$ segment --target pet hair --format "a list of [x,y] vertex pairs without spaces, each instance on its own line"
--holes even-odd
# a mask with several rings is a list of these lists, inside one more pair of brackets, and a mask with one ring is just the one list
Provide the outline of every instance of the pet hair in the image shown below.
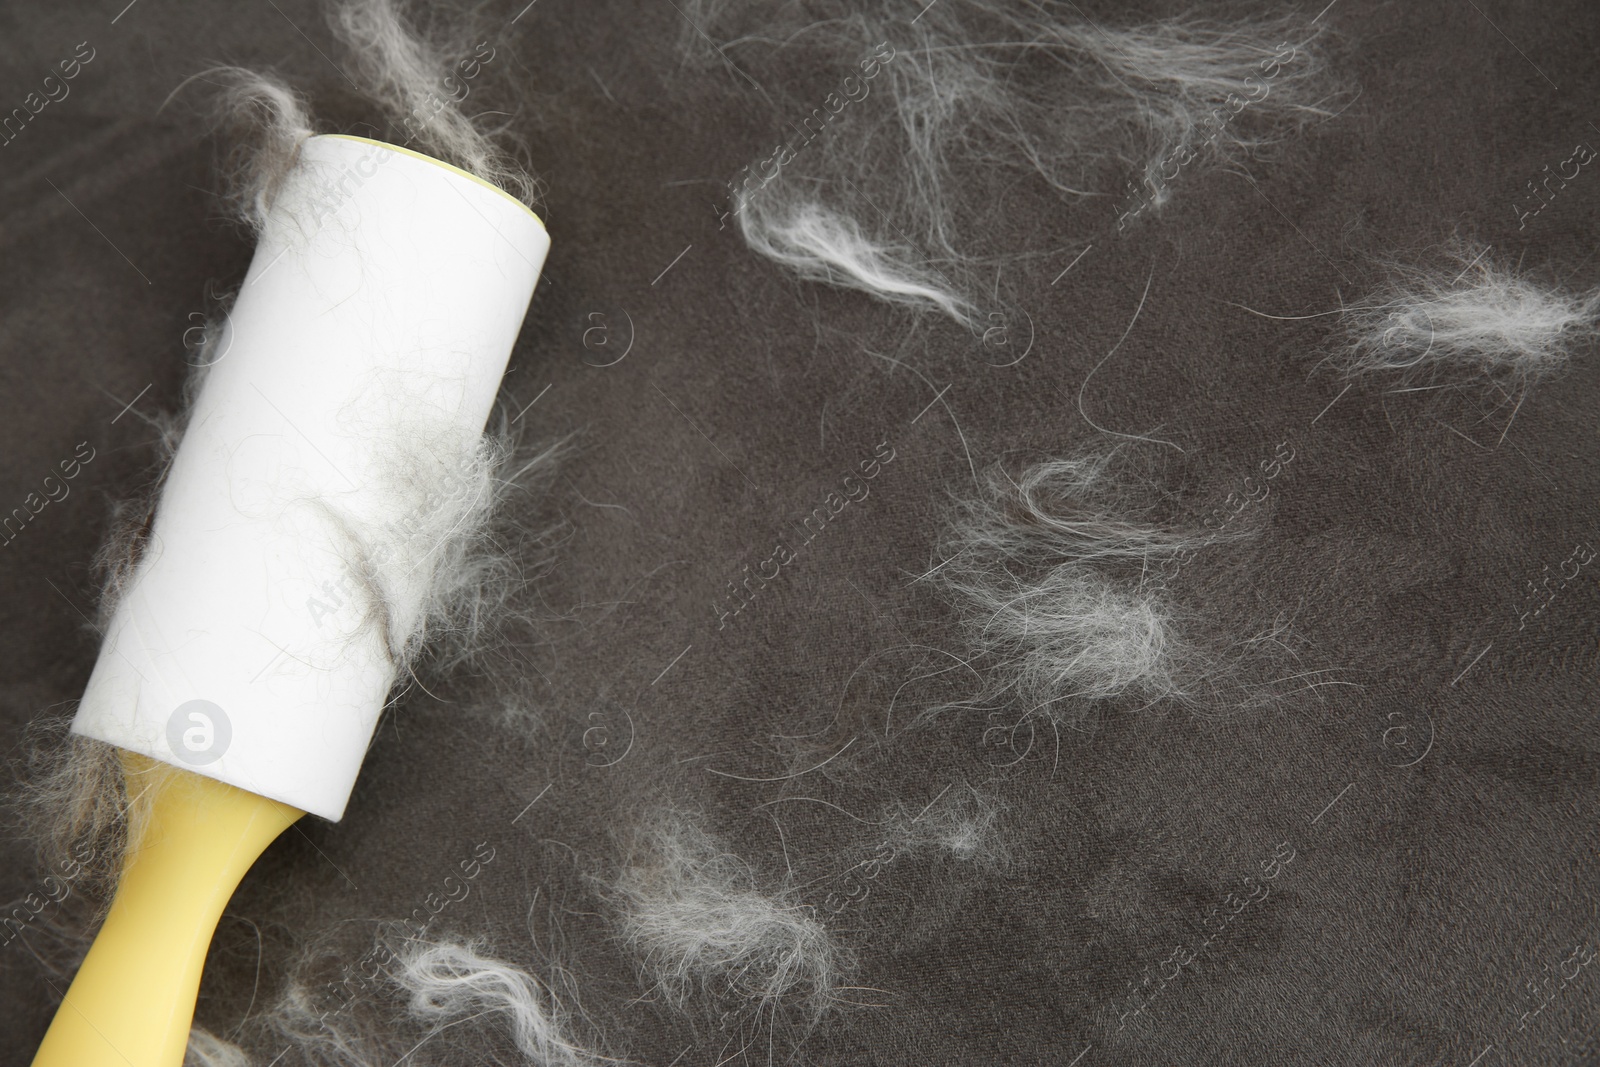
[[541,185],[459,107],[472,90],[471,80],[494,55],[487,40],[473,50],[464,28],[429,25],[426,32],[418,32],[398,0],[345,0],[331,10],[332,29],[353,57],[365,95],[385,111],[403,144],[441,159],[497,186],[531,207],[539,198]]
[[982,793],[969,784],[948,788],[930,805],[917,812],[899,801],[886,811],[881,821],[887,826],[885,841],[897,851],[928,851],[949,856],[959,861],[990,869],[1004,869],[1010,863],[1010,847],[1002,831],[1003,802],[999,798]]
[[191,1028],[182,1067],[251,1067],[251,1060],[247,1052],[239,1046],[220,1038],[197,1026]]
[[1531,383],[1560,371],[1576,350],[1600,337],[1600,288],[1578,294],[1536,281],[1490,258],[1487,248],[1457,246],[1436,266],[1393,266],[1388,283],[1342,316],[1343,333],[1337,350],[1327,358],[1347,379],[1378,372],[1395,372],[1408,379],[1433,373],[1456,383],[1482,378],[1505,385]]
[[[416,662],[425,648],[443,669],[477,658],[496,631],[515,620],[509,604],[529,579],[504,546],[505,531],[492,521],[506,495],[545,483],[561,447],[519,452],[502,419],[499,432],[477,441],[436,440],[421,426],[403,461],[388,470],[391,490],[415,501],[414,518],[405,525],[376,531],[347,527],[349,554],[344,578],[307,604],[314,616],[350,607],[362,616],[356,625],[381,627],[399,678],[414,677]],[[96,857],[86,888],[110,891],[129,835],[128,790],[116,749],[83,737],[62,739],[59,752],[29,768],[14,804],[32,828],[48,867],[64,848],[75,847]],[[258,232],[303,140],[315,131],[305,100],[274,75],[225,66],[198,74],[219,87],[216,107],[236,146],[224,169],[227,203]],[[390,0],[362,0],[337,7],[333,18],[347,45],[358,54],[357,70],[367,96],[398,117],[409,113],[428,86],[450,75],[444,47],[415,36]],[[98,612],[101,633],[136,576],[162,484],[162,473],[138,499],[114,505],[109,532],[95,562],[102,581]],[[447,100],[418,128],[418,144],[528,200],[535,185]],[[192,402],[224,331],[213,314],[185,388],[185,414],[148,420],[156,427],[163,473],[174,455]],[[432,576],[419,610],[397,610],[390,594],[391,581],[419,570]]]
[[751,868],[692,817],[670,812],[640,833],[634,851],[614,887],[624,941],[636,954],[653,991],[671,1006],[682,1009],[697,990],[718,1004],[731,997],[753,1004],[756,1016],[775,1017],[780,1008],[795,1004],[812,1023],[828,1008],[846,962],[822,923],[787,890],[764,892]]
[[300,144],[315,133],[307,100],[274,74],[235,67],[218,67],[196,76],[217,87],[213,108],[226,140],[233,146],[221,168],[225,201],[232,214],[258,233],[264,228],[270,206],[296,163]]
[[691,4],[689,18],[720,40],[718,55],[773,46],[841,71],[840,89],[783,130],[784,143],[729,190],[742,236],[751,249],[806,278],[865,292],[891,304],[939,312],[974,330],[996,265],[1020,253],[985,251],[983,235],[1002,231],[1001,182],[1015,173],[1032,176],[1057,197],[1128,199],[1117,183],[1134,172],[1148,206],[1165,204],[1179,172],[1198,158],[1237,168],[1286,135],[1332,113],[1323,31],[1289,15],[1226,22],[1190,17],[1119,27],[1089,21],[1075,4],[1050,0],[943,0],[910,22],[870,4]]
[[992,681],[979,699],[984,704],[1010,696],[1022,700],[1030,713],[1047,708],[1055,717],[1062,702],[1103,700],[1129,695],[1149,701],[1182,697],[1201,656],[1182,634],[1177,611],[1159,584],[1146,578],[1180,551],[1201,547],[1205,541],[1143,521],[1128,506],[1112,475],[1113,451],[1097,456],[1049,460],[1032,465],[1015,480],[999,468],[987,472],[984,495],[960,504],[938,548],[943,559],[926,574],[954,604],[970,646],[973,664],[988,666]]
[[[368,103],[378,106],[389,125],[394,142],[452,164],[499,188],[530,207],[537,203],[542,187],[538,181],[493,139],[500,131],[485,131],[459,107],[472,90],[471,80],[493,56],[493,50],[466,52],[464,27],[430,26],[438,37],[418,33],[395,0],[345,0],[329,9],[332,29],[350,57],[355,72],[351,81]],[[213,105],[216,122],[233,148],[222,167],[224,198],[234,215],[259,234],[283,181],[296,164],[300,144],[317,131],[306,99],[273,73],[223,66],[200,72],[189,80],[202,80],[216,87]]]
[[[485,1051],[509,1041],[525,1063],[539,1067],[589,1067],[613,1061],[580,1045],[571,1034],[572,1017],[548,987],[523,968],[487,954],[482,941],[454,939],[425,941],[383,934],[378,941],[385,957],[379,986],[364,991],[341,1011],[327,1012],[299,978],[292,978],[277,1004],[263,1016],[249,1020],[250,1044],[282,1055],[285,1042],[299,1054],[293,1062],[326,1067],[390,1067],[401,1060],[416,1067],[430,1063],[486,1062]],[[191,1030],[186,1063],[198,1067],[247,1067],[257,1062],[244,1047],[219,1039],[197,1026]]]

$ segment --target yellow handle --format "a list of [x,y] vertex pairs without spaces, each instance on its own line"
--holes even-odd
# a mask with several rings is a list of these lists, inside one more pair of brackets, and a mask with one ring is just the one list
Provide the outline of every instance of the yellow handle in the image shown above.
[[122,754],[133,809],[127,853],[117,890],[103,925],[68,991],[33,1061],[33,1067],[181,1067],[206,954],[220,916],[243,875],[266,847],[304,812],[253,793],[129,753]]

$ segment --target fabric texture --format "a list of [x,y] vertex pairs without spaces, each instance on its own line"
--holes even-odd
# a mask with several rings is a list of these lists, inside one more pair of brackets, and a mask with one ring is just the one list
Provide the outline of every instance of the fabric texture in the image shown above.
[[[1581,293],[1599,278],[1600,178],[1584,170],[1530,216],[1528,184],[1600,136],[1588,107],[1600,89],[1600,20],[1590,4],[1336,2],[1303,9],[1338,31],[1332,69],[1360,90],[1339,115],[1297,134],[1247,170],[1185,170],[1166,204],[1119,232],[1112,197],[1068,203],[1027,181],[1006,185],[994,247],[1062,250],[1002,267],[1007,309],[981,335],[790,276],[752,254],[725,220],[726,181],[771,149],[862,57],[780,88],[748,45],[703,69],[685,64],[675,42],[696,32],[673,3],[547,1],[494,7],[481,96],[526,144],[553,246],[501,395],[529,442],[572,438],[555,482],[511,512],[526,528],[559,530],[519,550],[555,562],[526,593],[541,616],[467,667],[411,688],[384,717],[342,823],[305,820],[272,847],[242,883],[214,940],[195,1021],[228,1038],[315,945],[307,975],[336,984],[372,945],[373,923],[421,914],[557,988],[584,1041],[627,1062],[1262,1064],[1592,1063],[1600,1056],[1597,690],[1600,547],[1600,352],[1580,347],[1564,371],[1508,396],[1317,370],[1338,319],[1267,320],[1335,311],[1383,284],[1385,259],[1472,240]],[[0,11],[0,115],[77,55],[79,72],[0,149],[0,508],[32,514],[0,550],[0,731],[15,766],[29,721],[71,712],[98,651],[90,560],[110,524],[110,503],[149,483],[161,412],[178,409],[196,325],[250,262],[250,238],[216,221],[215,143],[176,85],[213,61],[275,69],[348,133],[373,133],[330,60],[322,12],[305,1],[242,7],[150,0],[92,10],[21,0]],[[1033,720],[952,706],[972,690],[955,613],[926,581],[953,498],[972,498],[985,471],[1121,446],[1191,525],[1221,516],[1245,535],[1208,546],[1166,581],[1186,625],[1253,664],[1197,702],[1120,701]],[[662,998],[626,939],[613,894],[637,830],[664,809],[691,813],[765,885],[824,927],[852,962],[822,1018],[753,1013],[726,989]],[[0,1064],[27,1064],[70,976],[51,972],[50,905],[0,948]],[[24,839],[0,843],[0,898],[20,908],[46,877]],[[949,847],[895,846],[902,823],[926,810]],[[1154,3],[1083,5],[1094,20],[1176,13]],[[753,595],[738,590],[783,541],[793,557]],[[446,897],[443,880],[471,860],[470,892]],[[481,1062],[438,1039],[434,1062]]]

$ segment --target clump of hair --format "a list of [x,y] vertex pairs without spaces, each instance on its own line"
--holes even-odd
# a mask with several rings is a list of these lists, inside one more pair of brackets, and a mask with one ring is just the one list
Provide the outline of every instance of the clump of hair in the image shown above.
[[[247,1020],[248,1045],[257,1047],[266,1059],[286,1052],[285,1043],[298,1054],[294,1062],[326,1067],[389,1067],[401,1061],[416,1067],[432,1063],[496,1062],[509,1044],[525,1063],[539,1067],[588,1067],[613,1061],[581,1043],[573,1034],[574,1018],[548,986],[523,967],[488,954],[483,941],[455,938],[428,941],[380,935],[378,945],[384,961],[377,984],[336,1012],[327,1011],[300,977],[291,978],[277,1003],[262,1015]],[[190,1031],[186,1067],[249,1067],[255,1060],[245,1046],[220,1039],[197,1025]]]
[[[1321,29],[1292,14],[1226,21],[1187,17],[1123,26],[1092,21],[1071,0],[942,0],[909,19],[880,5],[841,0],[733,5],[714,0],[689,7],[695,51],[704,48],[699,28],[717,36],[722,62],[770,48],[804,57],[806,71],[837,70],[837,89],[811,104],[795,99],[778,149],[731,184],[731,209],[749,247],[806,278],[865,292],[892,304],[938,312],[974,329],[998,262],[1057,249],[995,251],[983,242],[1001,218],[1001,195],[1019,174],[1062,199],[1108,198],[1104,227],[1167,199],[1180,171],[1208,164],[1239,166],[1300,126],[1332,114]],[[1129,212],[1127,190],[1136,184],[1141,208]]]
[[540,195],[540,184],[503,149],[482,127],[459,106],[471,92],[470,80],[487,60],[474,46],[465,26],[441,25],[436,18],[420,33],[399,0],[344,0],[331,9],[332,27],[353,58],[364,93],[385,111],[401,142],[466,170],[531,205]]
[[751,250],[795,272],[802,279],[863,291],[891,304],[938,309],[962,324],[975,321],[979,308],[952,285],[936,268],[921,266],[919,251],[905,240],[881,239],[854,218],[813,201],[802,201],[789,205],[763,203],[742,211],[739,222],[742,236]]
[[273,73],[226,66],[207,70],[195,76],[218,88],[213,103],[218,124],[231,147],[222,168],[224,199],[232,214],[258,232],[264,228],[268,212],[298,158],[300,144],[315,133],[307,100]]
[[[467,26],[433,18],[420,30],[398,0],[343,0],[329,6],[329,21],[356,74],[350,81],[367,102],[379,108],[395,143],[432,155],[479,177],[532,207],[541,194],[541,184],[496,141],[504,129],[486,129],[460,107],[471,91],[470,81],[493,55],[473,50]],[[222,168],[224,199],[232,214],[259,234],[285,179],[297,162],[300,144],[318,131],[307,99],[275,73],[222,65],[192,76],[217,89],[211,104],[216,123],[230,147]]]
[[568,1016],[550,990],[523,969],[484,955],[479,944],[446,942],[416,946],[402,953],[394,982],[410,995],[408,1006],[412,1018],[430,1021],[436,1028],[470,1016],[497,1015],[519,1050],[534,1063],[577,1066],[593,1062],[596,1058],[566,1035]]
[[69,887],[81,897],[93,900],[101,911],[118,877],[133,815],[118,748],[107,743],[69,733],[70,719],[50,718],[29,723],[25,762],[17,771],[18,783],[7,798],[9,813],[19,832],[34,842],[38,863],[49,877],[70,876]]
[[887,827],[886,842],[898,850],[931,852],[981,867],[1003,869],[1010,863],[1011,849],[1003,831],[1002,819],[1006,808],[1000,798],[981,792],[967,783],[948,787],[930,804],[918,811],[899,801],[886,810],[882,821]]
[[[406,502],[406,520],[374,529],[369,523],[343,520],[330,505],[316,504],[345,536],[345,572],[340,584],[312,605],[330,614],[347,610],[360,617],[352,626],[376,625],[384,636],[397,673],[406,674],[425,650],[444,669],[475,660],[492,638],[516,617],[511,604],[543,562],[532,558],[524,568],[505,542],[511,532],[499,519],[508,495],[546,486],[562,447],[560,443],[522,451],[507,431],[469,441],[454,430],[438,436],[415,426],[416,439],[392,441],[384,450],[390,458],[376,475],[387,499]],[[536,552],[536,543],[519,546]]]
[[1050,460],[1034,464],[1015,479],[999,467],[987,473],[983,495],[960,504],[939,545],[941,561],[925,575],[949,598],[958,613],[973,663],[989,679],[978,703],[1021,700],[1030,715],[1042,711],[1060,719],[1067,704],[1130,696],[1149,702],[1186,695],[1203,656],[1182,634],[1177,611],[1154,576],[1163,562],[1207,542],[1144,519],[1111,472],[1116,450],[1096,456]]
[[815,1022],[829,1007],[846,960],[811,907],[801,904],[788,889],[763,889],[749,863],[730,851],[694,817],[670,812],[639,832],[633,850],[611,891],[621,919],[622,940],[635,952],[653,992],[671,1006],[682,1009],[697,992],[719,1007],[741,1002],[773,1020],[792,1008],[806,1021]]
[[1600,337],[1600,288],[1579,294],[1535,280],[1493,260],[1485,247],[1457,246],[1448,250],[1439,265],[1395,265],[1387,282],[1364,301],[1344,313],[1338,348],[1326,358],[1347,378],[1385,371],[1410,379],[1433,376],[1453,383],[1485,378],[1500,385],[1524,385],[1562,370],[1574,351]]
[[251,1058],[244,1049],[197,1026],[191,1028],[186,1046],[183,1067],[251,1067]]
[[18,926],[14,915],[6,917],[7,937],[27,937],[30,953],[43,969],[61,979],[70,979],[90,947],[91,937],[109,908],[130,844],[141,840],[150,810],[149,802],[166,777],[186,773],[159,762],[133,755],[105,742],[69,733],[71,719],[51,717],[30,722],[24,742],[25,759],[12,769],[16,779],[5,798],[7,827],[34,844],[40,881],[27,906],[34,916]]

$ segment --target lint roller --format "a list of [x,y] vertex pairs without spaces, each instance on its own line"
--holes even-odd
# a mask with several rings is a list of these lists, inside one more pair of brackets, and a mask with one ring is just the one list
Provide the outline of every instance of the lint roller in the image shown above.
[[273,839],[305,812],[340,820],[398,669],[396,655],[420,624],[439,546],[420,534],[417,520],[475,455],[550,243],[542,223],[522,202],[467,172],[404,148],[337,134],[307,138],[268,211],[256,250],[165,480],[144,552],[111,621],[72,730],[125,749],[128,793],[136,810],[120,881],[106,919],[36,1055],[35,1067],[180,1067],[205,955],[223,908],[247,869]]

